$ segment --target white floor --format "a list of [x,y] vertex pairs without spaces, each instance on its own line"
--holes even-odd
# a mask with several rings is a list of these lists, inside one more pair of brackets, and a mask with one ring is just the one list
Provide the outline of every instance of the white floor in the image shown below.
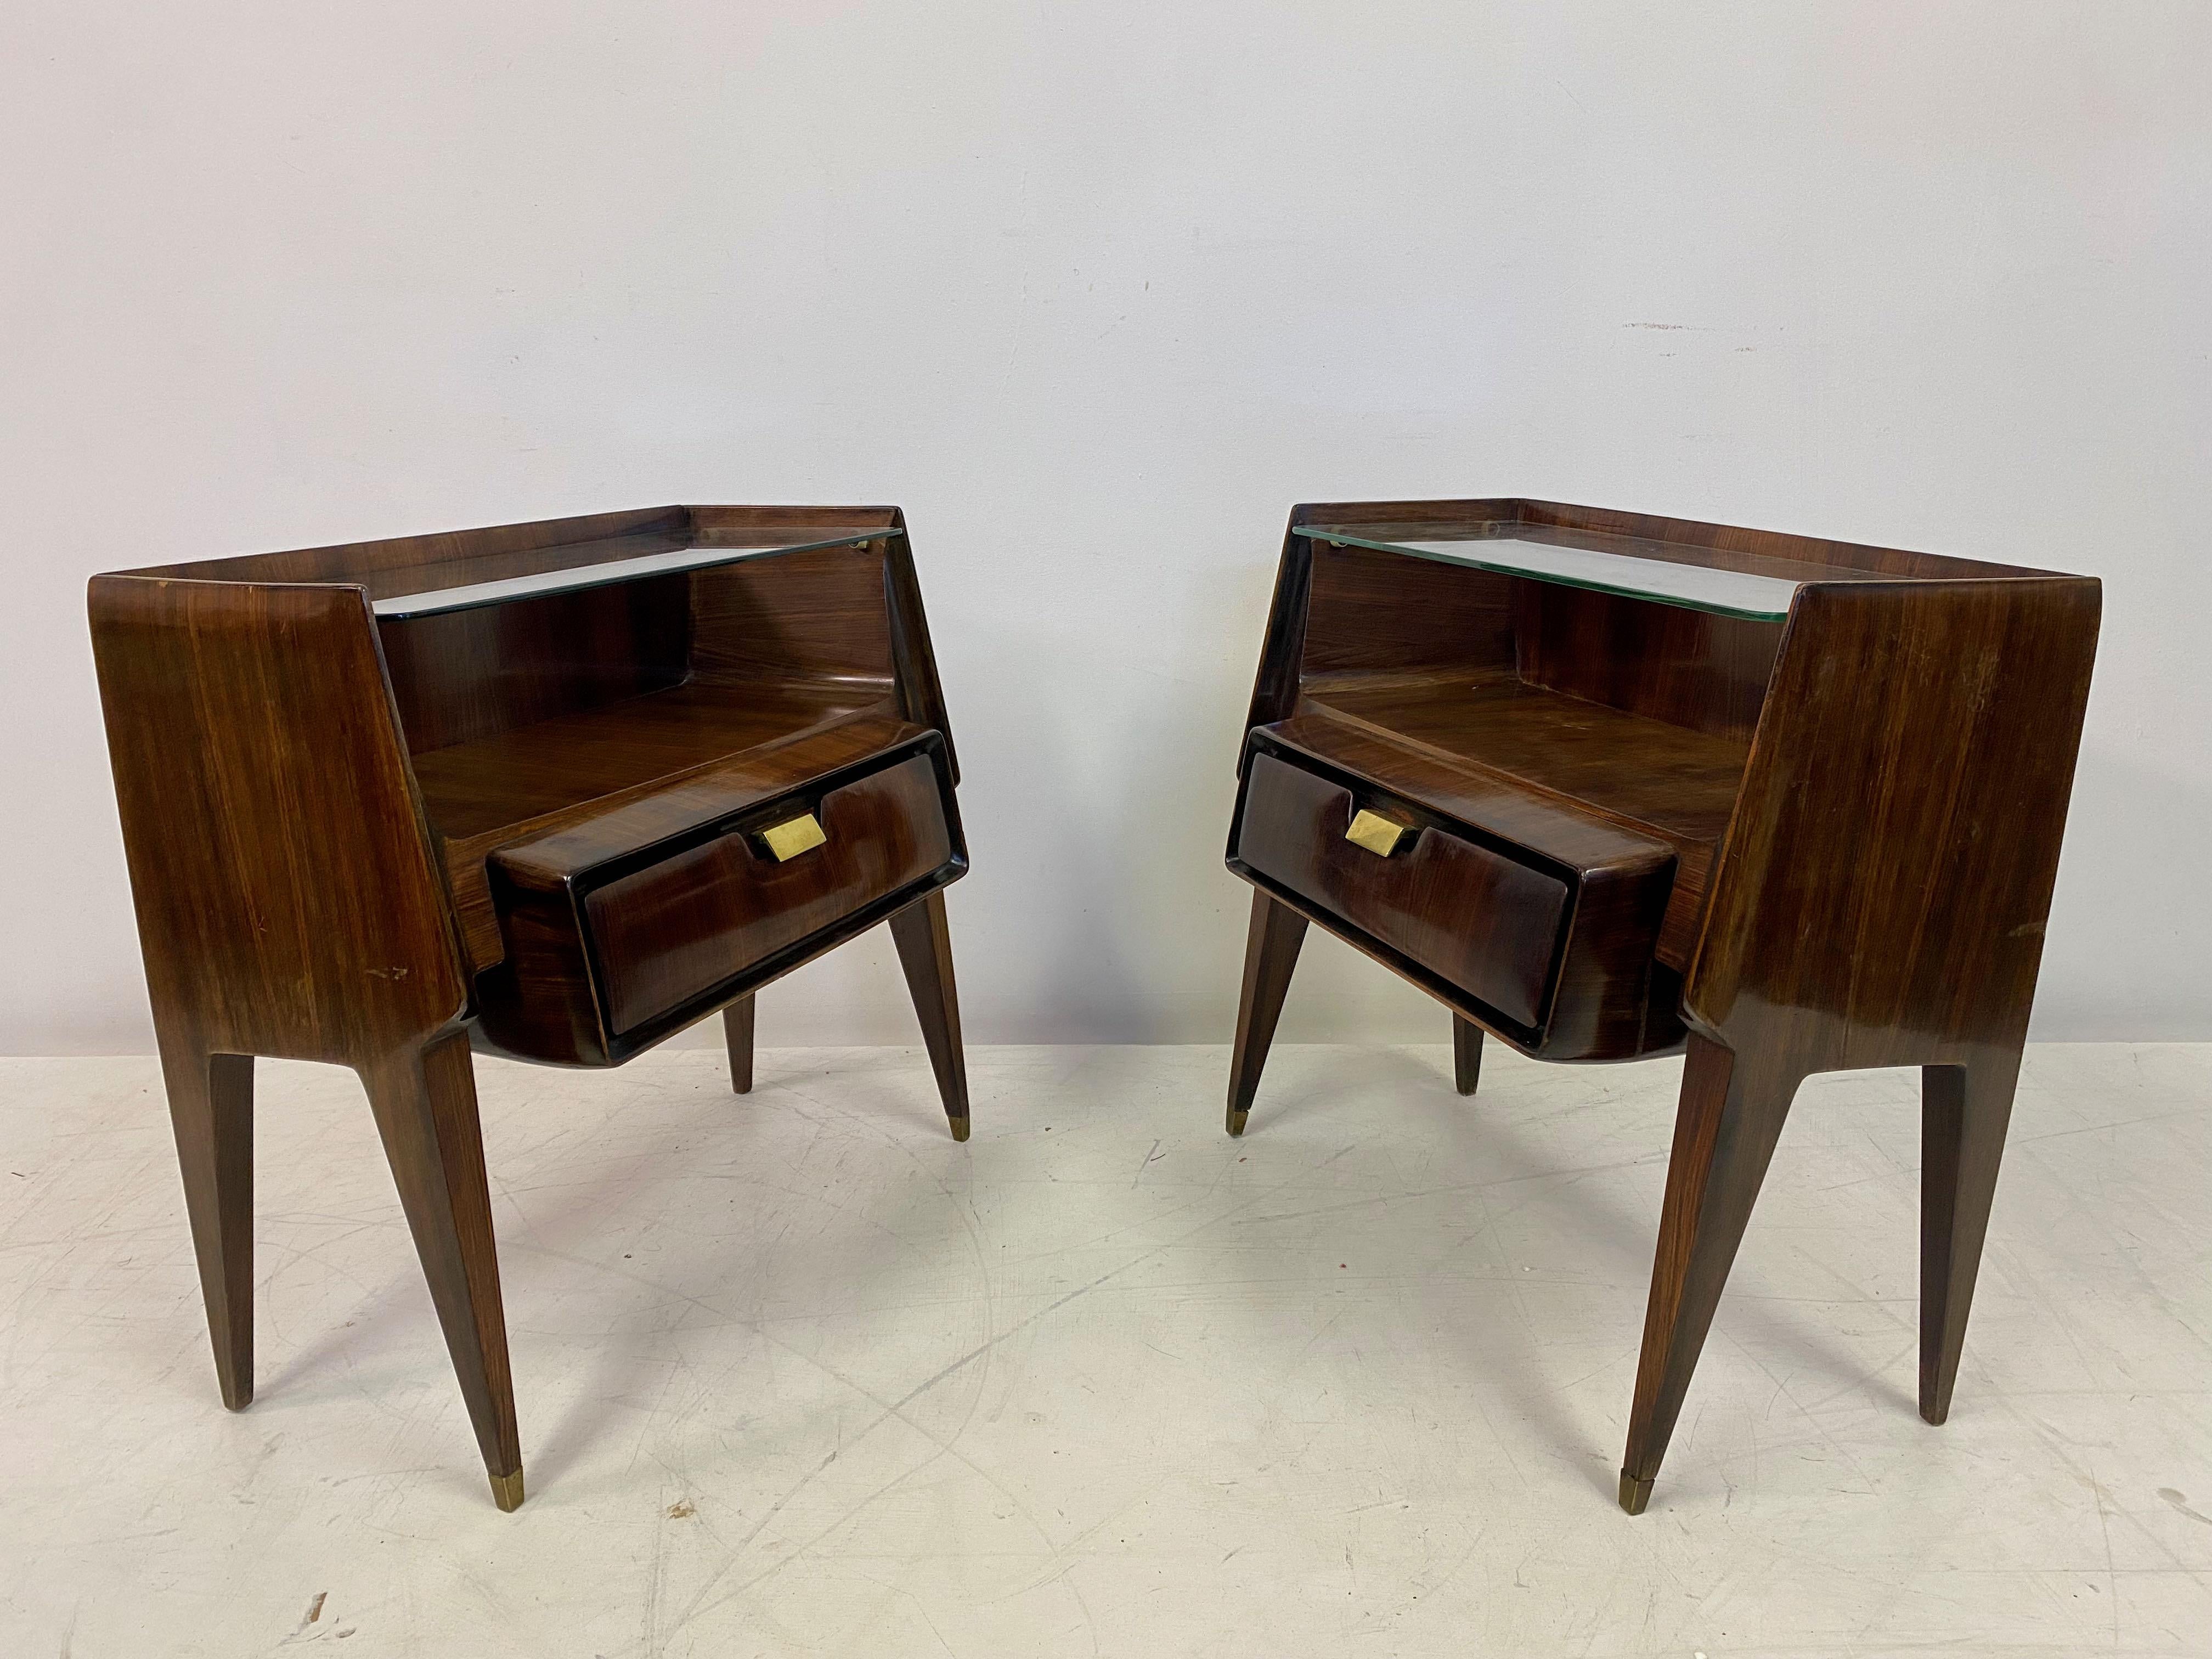
[[0,1651],[10,1656],[253,1655],[329,1642],[370,1656],[1802,1655],[2212,1654],[2212,1048],[2053,1048],[2031,1055],[1951,1423],[1936,1431],[1914,1413],[1917,1119],[1911,1075],[1816,1079],[1800,1097],[1648,1515],[1631,1520],[1613,1500],[1679,1066],[1540,1068],[1492,1048],[1477,1100],[1454,1096],[1445,1048],[1279,1048],[1243,1141],[1220,1132],[1225,1053],[1213,1048],[974,1050],[975,1139],[951,1142],[919,1055],[893,1050],[766,1051],[753,1097],[730,1097],[716,1054],[665,1050],[611,1075],[480,1066],[530,1497],[515,1516],[494,1509],[366,1109],[348,1073],[264,1065],[258,1139],[259,1397],[239,1416],[218,1404],[165,1119],[150,1061],[0,1061]]

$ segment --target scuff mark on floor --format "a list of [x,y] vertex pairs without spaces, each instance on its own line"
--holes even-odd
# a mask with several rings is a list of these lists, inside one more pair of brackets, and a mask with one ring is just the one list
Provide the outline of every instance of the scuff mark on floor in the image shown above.
[[2197,1510],[2187,1504],[2184,1493],[2172,1487],[2157,1488],[2157,1496],[2179,1513],[2203,1524],[2212,1525],[2212,1518]]

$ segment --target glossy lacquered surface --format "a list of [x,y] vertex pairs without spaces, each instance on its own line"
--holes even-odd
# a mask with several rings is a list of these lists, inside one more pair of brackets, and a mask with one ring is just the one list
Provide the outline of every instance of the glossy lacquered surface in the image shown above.
[[[867,923],[957,878],[965,866],[939,746],[917,732],[902,749],[836,773],[802,794],[762,793],[745,768],[723,769],[539,838],[517,842],[492,854],[493,890],[505,947],[503,963],[483,983],[484,1034],[503,1049],[587,1064],[625,1054],[708,1008],[791,967],[790,951],[863,917]],[[822,844],[781,861],[767,848],[763,831],[799,813],[813,815],[825,833]]]
[[[1613,1060],[1668,1048],[1680,1042],[1677,978],[1662,957],[1671,897],[1698,892],[1670,842],[1502,778],[1443,763],[1419,749],[1320,708],[1255,733],[1235,821],[1231,867],[1364,949],[1380,944],[1379,958],[1465,1015],[1486,1022],[1526,1053],[1559,1060]],[[1534,872],[1545,872],[1564,894],[1564,908],[1431,912],[1394,872],[1345,863],[1326,896],[1280,867],[1261,872],[1243,849],[1274,840],[1279,793],[1254,787],[1268,755],[1389,811]],[[1521,992],[1502,1001],[1493,990],[1506,963],[1520,963]]]
[[[207,562],[94,578],[92,629],[150,991],[223,1398],[241,1407],[252,1395],[253,1057],[323,1060],[352,1066],[364,1080],[500,1504],[522,1501],[520,1448],[470,1054],[472,1043],[550,1064],[610,1066],[726,1005],[733,1086],[749,1086],[755,990],[878,921],[944,940],[943,888],[967,867],[953,791],[958,776],[902,520],[893,507],[674,507]],[[955,1136],[966,1136],[967,1105],[948,945],[907,964]],[[797,812],[819,812],[831,839],[789,862],[752,853],[761,832]]]
[[[1258,887],[1230,1092],[1231,1132],[1243,1129],[1305,922],[1325,925],[1452,1008],[1462,1086],[1479,1079],[1481,1029],[1544,1060],[1687,1055],[1620,1490],[1632,1512],[1647,1503],[1729,1268],[1791,1102],[1808,1075],[1856,1067],[1920,1066],[1926,1078],[1921,1413],[1934,1423],[1948,1413],[2034,986],[2097,634],[2095,581],[2017,567],[1534,501],[1336,503],[1293,513],[1252,702],[1229,865]],[[1373,803],[1401,818],[1465,829],[1507,863],[1564,873],[1570,921],[1534,895],[1321,853],[1320,827],[1346,806]],[[1635,566],[1634,582],[1583,580]]]
[[1346,838],[1356,802],[1352,791],[1267,753],[1253,757],[1236,852],[1237,862],[1333,915],[1358,915],[1372,937],[1455,984],[1522,1027],[1538,1024],[1553,974],[1571,890],[1566,878],[1507,855],[1442,825],[1416,823],[1398,837],[1387,856]]

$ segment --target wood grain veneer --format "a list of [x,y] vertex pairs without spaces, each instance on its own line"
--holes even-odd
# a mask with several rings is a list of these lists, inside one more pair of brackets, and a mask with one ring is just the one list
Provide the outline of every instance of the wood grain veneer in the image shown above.
[[[1798,1083],[1821,1070],[1918,1065],[1924,1075],[1921,1413],[1934,1423],[1948,1413],[2036,979],[2094,656],[2100,596],[2095,580],[2018,566],[1540,501],[1498,499],[1300,506],[1286,534],[1247,725],[1229,866],[1256,885],[1228,1100],[1231,1132],[1243,1131],[1306,923],[1320,922],[1452,1007],[1458,1086],[1474,1088],[1485,1030],[1540,1059],[1687,1056],[1620,1493],[1632,1513],[1647,1503],[1723,1285]],[[1551,915],[1543,906],[1488,902],[1340,854],[1317,878],[1319,827],[1340,798],[1480,830],[1577,882],[1572,930],[1541,1028],[1519,1016]],[[1799,584],[1785,623],[1722,616],[1298,534],[1323,526],[1382,542],[1510,537],[1775,577]],[[1650,850],[1639,880],[1615,881],[1610,907],[1592,904],[1609,836]]]
[[[252,1132],[255,1055],[326,1060],[354,1067],[365,1084],[498,1502],[511,1509],[523,1499],[520,1456],[470,1045],[550,1063],[613,1064],[726,1003],[733,1085],[750,1087],[755,990],[878,921],[893,924],[955,1138],[966,1139],[969,1112],[941,889],[965,871],[950,735],[902,515],[894,507],[672,507],[150,568],[94,578],[89,615],[140,933],[221,1390],[234,1409],[252,1397]],[[499,913],[490,872],[526,869],[523,845],[593,855],[576,873],[629,861],[636,872],[596,897],[593,923],[616,946],[613,981],[546,971],[501,928],[533,939],[579,896],[557,882],[535,915]],[[682,834],[727,814],[795,800],[829,812],[834,839],[805,867],[716,866],[677,850]],[[772,550],[750,560],[441,612],[374,603],[694,548]]]

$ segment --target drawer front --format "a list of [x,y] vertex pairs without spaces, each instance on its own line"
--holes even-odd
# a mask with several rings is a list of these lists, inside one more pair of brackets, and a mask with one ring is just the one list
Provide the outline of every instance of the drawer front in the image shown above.
[[927,756],[916,756],[824,794],[816,811],[825,840],[780,862],[758,838],[758,824],[710,840],[590,890],[580,907],[614,1034],[624,1033],[946,865],[953,854],[936,770]]
[[1253,754],[1236,854],[1242,863],[1321,910],[1339,917],[1525,1027],[1537,1026],[1559,951],[1571,890],[1562,878],[1430,824],[1413,827],[1386,857],[1345,839],[1359,803],[1349,789],[1265,753]]

